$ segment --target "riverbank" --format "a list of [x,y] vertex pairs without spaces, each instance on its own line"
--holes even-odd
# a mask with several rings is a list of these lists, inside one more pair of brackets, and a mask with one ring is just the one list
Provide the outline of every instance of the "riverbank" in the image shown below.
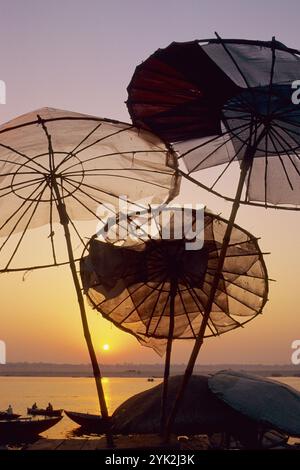
[[[61,364],[39,363],[8,363],[4,365],[0,365],[0,376],[5,377],[92,377],[92,371],[90,365],[86,364]],[[300,377],[300,366],[288,365],[267,365],[255,364],[251,365],[245,364],[215,364],[211,365],[196,365],[194,374],[202,374],[204,375],[216,373],[218,370],[229,369],[247,372],[257,375],[269,377]],[[128,364],[102,365],[102,374],[106,377],[133,377],[137,378],[141,377],[163,377],[164,369],[164,364]],[[174,364],[172,367],[172,375],[184,374],[185,364]]]

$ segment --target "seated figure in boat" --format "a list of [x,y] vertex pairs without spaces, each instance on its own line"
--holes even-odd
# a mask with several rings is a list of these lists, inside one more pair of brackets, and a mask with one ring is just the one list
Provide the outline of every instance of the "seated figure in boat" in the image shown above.
[[32,405],[31,409],[34,410],[38,409],[37,403],[36,402]]
[[7,414],[12,415],[13,413],[13,409],[11,405],[10,403],[6,411]]
[[51,403],[49,402],[47,407],[46,410],[49,411],[53,411],[53,407]]

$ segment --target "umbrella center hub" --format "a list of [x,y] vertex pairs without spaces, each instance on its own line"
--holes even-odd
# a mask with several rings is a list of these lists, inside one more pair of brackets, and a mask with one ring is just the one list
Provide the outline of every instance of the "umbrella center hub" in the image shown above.
[[[268,85],[247,89],[230,99],[225,105],[223,109],[224,122],[229,132],[232,136],[232,143],[237,155],[237,159],[243,159],[246,147],[257,143],[254,157],[266,157],[266,152],[270,155],[285,155],[288,151],[293,152],[299,149],[300,142],[298,129],[299,113],[298,107],[292,103],[290,87],[285,85]],[[291,137],[288,132],[292,132]]]
[[43,202],[49,203],[57,200],[56,192],[53,186],[57,187],[62,199],[70,198],[81,186],[84,179],[84,169],[81,161],[75,153],[59,152],[53,154],[52,158],[49,158],[49,153],[40,154],[27,160],[21,165],[19,165],[11,180],[11,188],[14,194],[23,200],[42,203]]

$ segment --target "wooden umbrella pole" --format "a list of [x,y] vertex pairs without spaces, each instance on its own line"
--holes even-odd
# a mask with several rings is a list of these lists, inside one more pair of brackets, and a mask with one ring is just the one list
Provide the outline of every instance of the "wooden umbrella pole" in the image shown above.
[[161,434],[163,435],[166,423],[167,413],[168,384],[169,380],[170,370],[171,355],[174,330],[175,318],[175,300],[177,289],[177,283],[176,279],[171,281],[170,304],[170,319],[167,346],[166,350],[166,354],[164,374],[163,389],[162,393],[161,416]]
[[210,315],[212,307],[221,277],[224,263],[234,223],[239,206],[243,188],[252,159],[255,153],[256,147],[249,146],[246,152],[243,160],[241,164],[241,171],[235,198],[226,230],[224,236],[217,268],[213,281],[208,300],[204,311],[202,323],[183,377],[183,379],[165,429],[164,440],[168,443],[178,410],[184,396],[185,391],[190,378],[193,372],[194,366],[203,342],[205,332]]
[[52,183],[52,186],[57,199],[57,208],[60,218],[60,223],[63,225],[69,260],[69,264],[71,271],[79,305],[84,335],[88,349],[96,385],[100,408],[101,414],[103,419],[106,424],[106,433],[107,443],[110,448],[114,446],[113,438],[110,427],[110,421],[104,392],[101,379],[102,379],[100,370],[95,351],[93,346],[88,324],[84,301],[79,280],[77,274],[69,228],[69,218],[64,204],[61,197],[56,180],[54,175]]

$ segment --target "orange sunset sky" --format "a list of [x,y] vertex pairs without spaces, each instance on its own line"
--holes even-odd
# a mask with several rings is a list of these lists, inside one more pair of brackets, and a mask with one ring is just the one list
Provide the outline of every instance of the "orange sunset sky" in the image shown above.
[[[216,29],[223,37],[242,37],[267,40],[274,36],[291,47],[300,47],[299,30],[300,4],[295,1],[235,1],[219,2],[215,0],[175,2],[169,0],[159,2],[139,1],[56,0],[49,2],[30,0],[13,0],[9,2],[0,0],[1,17],[0,38],[0,79],[5,81],[7,88],[7,103],[0,106],[0,123],[4,122],[16,116],[44,106],[48,106],[126,121],[129,117],[124,102],[127,97],[126,89],[135,67],[159,47],[164,47],[174,40],[182,41],[213,36]],[[244,328],[207,340],[197,362],[204,363],[290,363],[292,341],[300,338],[299,286],[300,272],[299,212],[281,211],[242,207],[238,214],[237,223],[261,238],[260,245],[263,251],[272,252],[266,258],[269,276],[277,281],[270,284],[269,300],[262,315]],[[23,274],[1,274],[0,279],[1,306],[0,311],[0,338],[7,343],[7,358],[9,362],[19,361],[73,363],[88,362],[75,293],[68,267],[28,273],[23,280]],[[152,350],[141,346],[135,339],[117,329],[88,307],[89,320],[100,361],[106,363],[138,362],[153,363],[163,361]],[[230,204],[208,194],[184,180],[179,202],[202,203],[225,218],[229,216]],[[174,347],[173,362],[185,363],[193,343],[177,342]],[[30,249],[37,251],[38,245],[35,241],[43,233],[43,229],[34,231]],[[232,186],[236,183],[233,174],[226,184]],[[109,344],[109,350],[103,351],[103,344]]]

